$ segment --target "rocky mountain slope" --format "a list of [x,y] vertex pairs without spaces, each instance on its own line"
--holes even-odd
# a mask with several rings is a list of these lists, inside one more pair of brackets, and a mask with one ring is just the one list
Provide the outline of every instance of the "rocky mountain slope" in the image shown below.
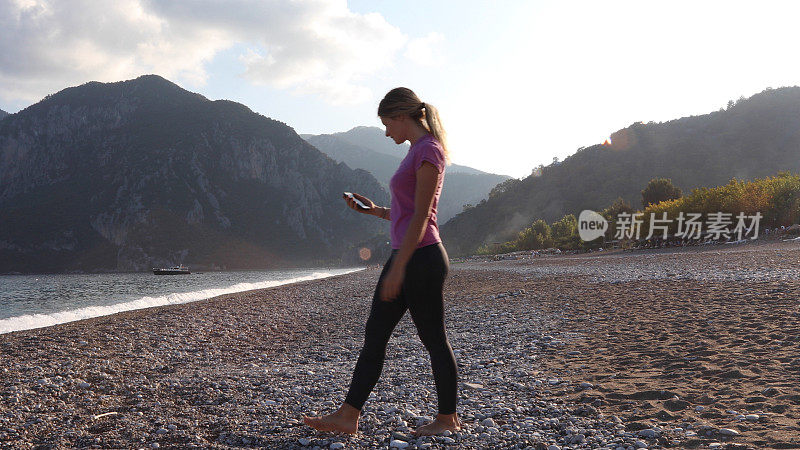
[[481,244],[507,241],[537,218],[552,222],[569,213],[577,215],[583,209],[599,210],[608,206],[620,196],[636,207],[640,206],[642,190],[653,177],[669,178],[686,193],[694,188],[726,184],[732,178],[747,180],[776,174],[780,171],[800,172],[800,86],[766,90],[749,98],[729,103],[727,108],[706,115],[687,117],[662,123],[636,123],[612,134],[610,142],[581,149],[560,163],[544,167],[540,174],[504,185],[503,192],[453,218],[441,228],[441,233],[451,255],[472,254]]
[[381,202],[388,202],[388,195],[370,174],[333,161],[303,140],[289,126],[255,113],[240,104],[224,100],[212,101],[183,89],[161,77],[150,75],[128,81],[108,84],[93,82],[64,90],[0,122],[0,273],[117,270],[145,270],[153,266],[183,263],[198,268],[263,268],[336,262],[355,244],[387,231],[387,225],[349,210],[341,199],[341,191],[361,191]]

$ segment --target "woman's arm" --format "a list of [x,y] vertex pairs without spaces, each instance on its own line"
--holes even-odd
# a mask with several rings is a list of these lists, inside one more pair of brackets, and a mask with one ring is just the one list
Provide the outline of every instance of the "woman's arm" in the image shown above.
[[369,209],[365,210],[355,204],[357,203],[351,198],[348,198],[344,193],[343,196],[350,208],[358,212],[375,216],[382,219],[391,220],[390,212],[390,208],[376,206],[370,199],[356,193],[352,193],[353,196],[364,204]]
[[421,166],[416,172],[416,182],[414,202],[414,212],[408,228],[403,238],[398,252],[392,262],[389,273],[383,283],[381,299],[387,301],[396,298],[399,293],[405,274],[405,269],[407,264],[424,234],[437,187],[439,174],[438,170],[432,163],[424,161]]
[[390,208],[377,206],[374,208],[375,212],[374,215],[379,218],[391,221]]

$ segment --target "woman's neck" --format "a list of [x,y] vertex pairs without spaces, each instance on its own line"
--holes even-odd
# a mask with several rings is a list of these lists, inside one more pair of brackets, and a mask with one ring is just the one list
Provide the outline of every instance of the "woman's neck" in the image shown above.
[[429,131],[423,127],[417,124],[412,130],[411,136],[409,140],[412,146],[420,139],[430,133]]

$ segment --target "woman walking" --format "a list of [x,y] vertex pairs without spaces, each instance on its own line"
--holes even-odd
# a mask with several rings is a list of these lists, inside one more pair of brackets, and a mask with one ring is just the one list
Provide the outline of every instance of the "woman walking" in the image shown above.
[[357,432],[360,412],[381,374],[387,345],[393,329],[408,309],[421,340],[430,356],[438,399],[438,414],[434,421],[415,430],[414,436],[439,434],[446,430],[457,431],[461,425],[456,413],[457,395],[457,368],[454,354],[446,336],[444,319],[443,286],[449,267],[449,260],[438,233],[437,209],[444,178],[445,167],[449,161],[444,130],[434,107],[421,101],[414,92],[406,88],[396,88],[387,93],[379,105],[378,114],[386,129],[386,135],[399,144],[410,141],[411,147],[390,182],[391,208],[378,206],[366,197],[353,194],[367,209],[357,205],[355,200],[345,197],[349,207],[357,211],[391,221],[391,241],[393,250],[379,277],[366,326],[364,344],[359,356],[345,402],[332,414],[321,417],[304,417],[305,424],[322,431],[335,431],[353,434]]

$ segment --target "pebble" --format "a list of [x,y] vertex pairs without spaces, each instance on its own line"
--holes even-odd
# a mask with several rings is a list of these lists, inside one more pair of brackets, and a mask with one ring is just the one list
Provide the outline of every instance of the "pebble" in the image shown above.
[[339,442],[335,442],[330,445],[329,448],[333,450],[343,449],[345,446],[343,443]]
[[643,429],[638,432],[638,436],[646,438],[654,438],[658,436],[658,431],[653,429]]
[[409,446],[409,443],[404,441],[398,440],[392,440],[390,443],[390,447],[393,448],[397,448],[401,449],[405,448]]
[[719,434],[727,436],[738,436],[740,433],[736,430],[729,428],[723,428],[719,430]]
[[406,434],[396,431],[392,433],[392,439],[399,440],[407,442],[413,441],[412,437]]
[[634,442],[634,447],[637,449],[647,449],[648,447],[648,445],[644,442],[640,440],[638,440]]
[[298,442],[301,446],[309,446],[311,442],[311,440],[306,438],[300,438],[299,437]]
[[745,416],[745,419],[748,421],[758,421],[760,418],[761,417],[757,414],[749,414]]
[[570,439],[570,444],[580,444],[585,443],[586,439],[585,435],[581,434],[576,434],[578,435],[573,435]]
[[495,422],[492,418],[485,418],[481,423],[482,426],[492,428],[490,427],[495,427],[497,426]]

